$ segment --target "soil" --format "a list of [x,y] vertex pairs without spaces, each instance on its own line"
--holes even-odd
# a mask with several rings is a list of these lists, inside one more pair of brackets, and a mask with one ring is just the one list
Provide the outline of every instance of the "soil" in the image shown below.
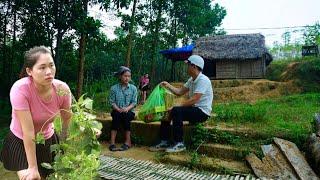
[[[224,103],[234,101],[238,101],[254,103],[256,101],[260,99],[265,99],[279,97],[285,95],[299,93],[301,92],[301,88],[296,85],[293,81],[280,82],[272,81],[265,79],[240,79],[236,80],[213,80],[211,81],[214,91],[214,103]],[[180,87],[184,84],[180,83],[174,83],[173,86]],[[285,74],[284,74],[282,79],[288,79]],[[292,65],[293,70],[296,65]]]
[[2,180],[18,180],[18,177],[16,173],[17,172],[9,171],[5,169],[4,168],[1,162],[0,165],[0,176]]
[[[102,152],[101,154],[115,157],[130,158],[132,158],[138,160],[151,161],[156,162],[155,157],[156,152],[150,152],[148,149],[148,147],[142,146],[134,146],[129,149],[130,150],[124,151],[119,151],[111,152],[108,148],[109,144],[105,142],[102,142]],[[117,144],[117,147],[120,147],[121,145],[122,144]]]

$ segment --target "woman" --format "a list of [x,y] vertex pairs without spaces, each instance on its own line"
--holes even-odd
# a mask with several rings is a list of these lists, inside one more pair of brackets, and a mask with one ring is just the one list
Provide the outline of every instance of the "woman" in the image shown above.
[[[32,48],[25,53],[25,62],[20,74],[20,79],[14,83],[10,91],[10,98],[12,109],[12,118],[9,132],[4,142],[4,146],[0,155],[0,159],[3,163],[5,168],[9,170],[16,171],[20,179],[25,180],[34,179],[38,180],[49,175],[50,171],[42,167],[41,163],[45,162],[50,163],[53,161],[53,155],[50,151],[50,145],[55,144],[59,142],[58,138],[53,129],[53,120],[60,114],[63,121],[61,138],[66,138],[71,115],[71,94],[68,85],[60,80],[54,79],[55,75],[56,69],[50,50],[43,46]],[[34,140],[37,133],[42,133],[45,139],[45,144],[36,144]]]
[[142,101],[141,105],[142,104],[146,101],[147,91],[148,91],[150,86],[149,83],[149,78],[148,74],[143,75],[140,79],[140,83],[139,88],[141,92]]
[[121,66],[116,75],[119,79],[119,83],[111,87],[109,99],[110,105],[112,106],[112,110],[111,114],[112,118],[111,135],[110,145],[109,147],[110,151],[114,151],[118,150],[115,144],[116,135],[119,128],[121,124],[125,131],[125,141],[119,150],[123,151],[128,150],[131,146],[131,136],[130,138],[131,133],[130,129],[131,121],[135,118],[134,108],[137,102],[137,88],[133,85],[128,82],[131,80],[131,71],[128,67]]

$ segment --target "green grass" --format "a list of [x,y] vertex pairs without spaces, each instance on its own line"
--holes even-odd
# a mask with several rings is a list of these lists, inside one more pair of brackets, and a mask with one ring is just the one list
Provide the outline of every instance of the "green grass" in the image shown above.
[[217,124],[222,122],[231,127],[246,127],[251,129],[254,131],[265,134],[270,138],[277,136],[291,140],[301,146],[309,134],[314,130],[312,125],[314,114],[319,111],[320,103],[320,93],[310,93],[308,94],[303,94],[287,96],[269,100],[262,100],[258,101],[254,104],[252,104],[237,102],[215,105],[214,110],[217,116],[210,120],[209,124]]
[[[266,78],[273,81],[284,81],[293,80],[297,83],[298,87],[299,85],[303,91],[304,92],[319,92],[320,90],[320,57],[304,57],[306,58],[301,58],[286,60],[277,60],[272,62],[268,67],[266,74]],[[297,63],[295,67],[294,68],[290,67],[291,62],[292,63]],[[282,77],[283,72],[290,73]]]

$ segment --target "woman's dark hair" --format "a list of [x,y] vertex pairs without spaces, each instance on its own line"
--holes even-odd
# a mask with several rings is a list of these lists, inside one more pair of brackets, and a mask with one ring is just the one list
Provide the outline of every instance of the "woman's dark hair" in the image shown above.
[[121,76],[126,72],[130,72],[131,74],[131,70],[127,67],[123,66],[120,66],[118,70],[114,75],[114,76],[118,77],[116,76]]
[[28,75],[26,71],[26,68],[28,68],[32,69],[33,67],[36,63],[38,59],[41,54],[48,54],[52,55],[50,50],[44,46],[36,46],[32,48],[25,52],[24,57],[24,64],[20,72],[19,78],[27,77]]

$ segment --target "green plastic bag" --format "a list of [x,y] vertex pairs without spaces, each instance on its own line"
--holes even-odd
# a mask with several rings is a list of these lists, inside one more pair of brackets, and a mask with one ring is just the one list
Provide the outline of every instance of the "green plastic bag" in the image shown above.
[[138,119],[139,119],[145,122],[160,121],[166,116],[166,113],[168,109],[171,104],[169,100],[168,102],[168,97],[172,97],[167,95],[172,93],[169,92],[169,91],[159,85],[157,85],[147,99],[145,103],[141,108],[138,113]]

